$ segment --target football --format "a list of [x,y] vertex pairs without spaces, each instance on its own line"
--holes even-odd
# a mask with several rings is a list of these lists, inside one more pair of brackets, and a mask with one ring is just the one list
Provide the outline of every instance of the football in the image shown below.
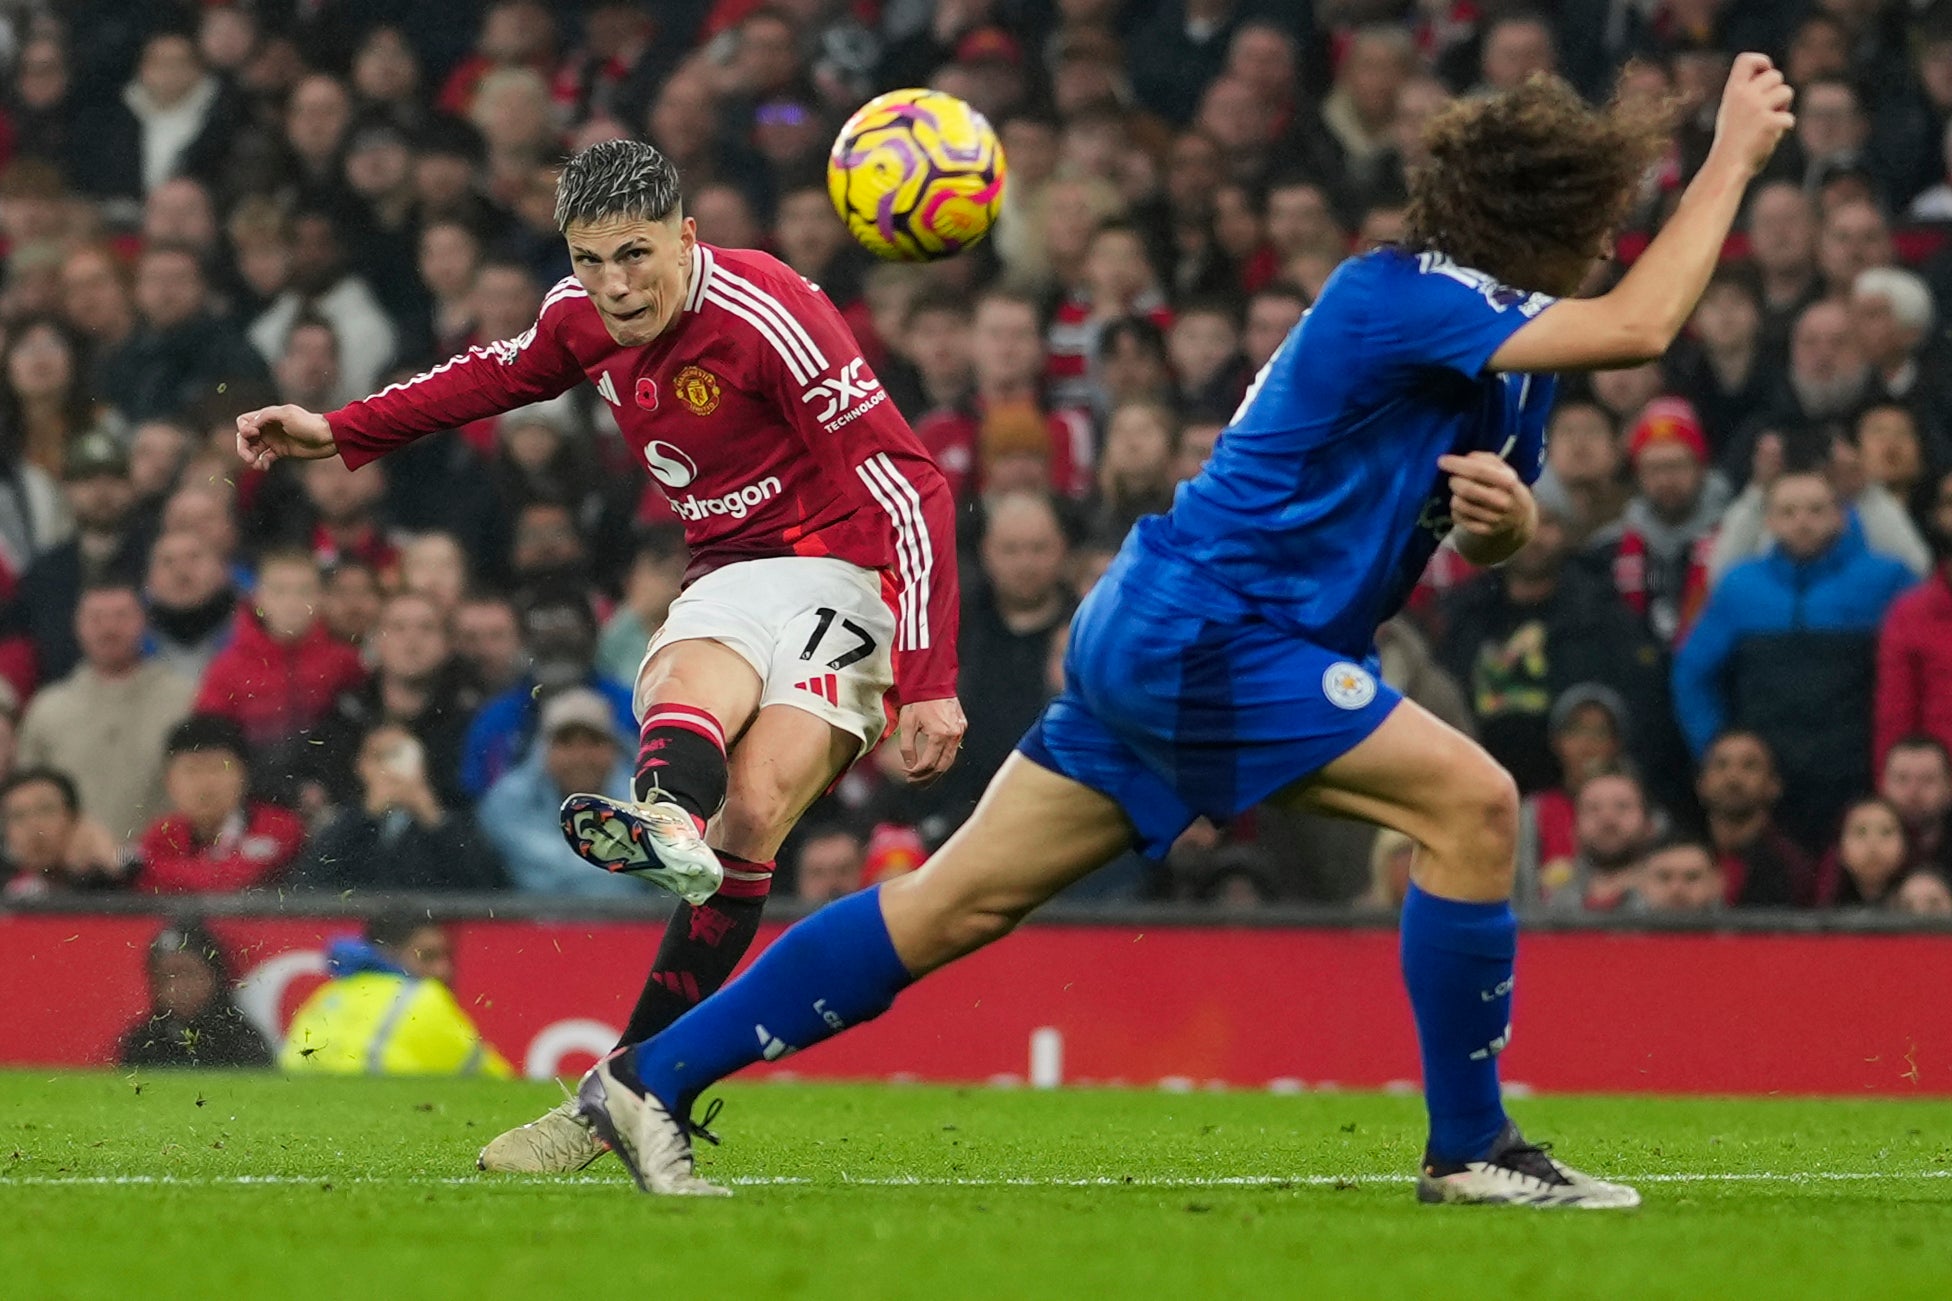
[[861,107],[840,130],[829,159],[828,182],[832,202],[854,238],[872,253],[889,260],[920,262],[949,257],[982,240],[997,217],[1003,194],[1006,164],[999,139],[987,120],[965,101],[928,89],[904,89],[883,94]]

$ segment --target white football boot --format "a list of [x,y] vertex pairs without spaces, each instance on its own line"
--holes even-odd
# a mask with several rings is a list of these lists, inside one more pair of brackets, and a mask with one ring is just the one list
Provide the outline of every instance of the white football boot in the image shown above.
[[605,870],[644,878],[672,892],[691,905],[701,905],[717,892],[725,877],[724,868],[704,840],[695,821],[683,807],[654,791],[648,803],[621,801],[594,794],[572,794],[561,805],[560,818],[564,838],[581,857]]
[[577,1119],[575,1100],[571,1099],[557,1105],[537,1120],[505,1132],[489,1142],[478,1154],[477,1169],[499,1173],[572,1173],[586,1168],[604,1152],[587,1127]]
[[730,1191],[695,1175],[690,1126],[686,1119],[672,1114],[658,1098],[630,1087],[613,1073],[612,1064],[625,1049],[619,1049],[598,1062],[584,1077],[578,1089],[576,1108],[580,1119],[591,1128],[598,1140],[616,1153],[643,1192],[663,1195],[730,1196]]
[[1484,1159],[1460,1163],[1438,1163],[1427,1157],[1418,1178],[1417,1197],[1423,1203],[1519,1205],[1540,1208],[1629,1209],[1640,1205],[1640,1194],[1630,1186],[1600,1180],[1568,1167],[1551,1156],[1546,1146],[1527,1143],[1515,1124],[1508,1122],[1505,1130]]

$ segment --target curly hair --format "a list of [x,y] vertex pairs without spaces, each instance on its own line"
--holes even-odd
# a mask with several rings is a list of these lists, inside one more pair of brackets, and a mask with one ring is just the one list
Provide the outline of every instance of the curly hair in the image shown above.
[[1436,116],[1424,130],[1430,160],[1411,175],[1405,244],[1412,249],[1433,249],[1515,287],[1564,294],[1576,289],[1607,234],[1625,218],[1644,174],[1666,147],[1673,112],[1669,102],[1616,97],[1604,107],[1590,106],[1564,79],[1540,73],[1510,91],[1457,103]]

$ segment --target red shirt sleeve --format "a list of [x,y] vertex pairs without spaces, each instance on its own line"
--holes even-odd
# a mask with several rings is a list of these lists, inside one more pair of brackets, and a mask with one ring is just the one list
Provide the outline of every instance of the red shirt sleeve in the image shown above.
[[1923,692],[1922,658],[1916,645],[1914,606],[1920,604],[1903,596],[1891,606],[1878,639],[1874,716],[1873,769],[1881,781],[1886,756],[1892,744],[1908,733],[1919,730]]
[[811,353],[793,344],[794,361],[775,347],[758,347],[755,362],[781,396],[786,418],[820,456],[839,459],[841,471],[862,484],[890,535],[894,559],[891,570],[897,588],[896,695],[901,704],[955,697],[960,600],[956,563],[955,502],[945,478],[871,371],[838,309],[821,293],[791,273],[781,278],[789,309],[813,345]]
[[584,308],[587,296],[568,279],[553,288],[536,323],[518,338],[475,346],[424,373],[327,414],[343,462],[353,470],[425,434],[450,429],[560,395],[586,378],[580,364],[558,335],[562,314]]

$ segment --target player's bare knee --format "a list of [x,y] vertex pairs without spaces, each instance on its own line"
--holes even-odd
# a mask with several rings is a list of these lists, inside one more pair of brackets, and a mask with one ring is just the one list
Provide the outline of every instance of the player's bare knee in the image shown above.
[[1443,863],[1446,873],[1460,873],[1491,887],[1501,878],[1508,884],[1513,873],[1519,812],[1519,795],[1511,775],[1486,756],[1481,762],[1460,766],[1446,782],[1429,812],[1432,825],[1425,842],[1429,851]]

